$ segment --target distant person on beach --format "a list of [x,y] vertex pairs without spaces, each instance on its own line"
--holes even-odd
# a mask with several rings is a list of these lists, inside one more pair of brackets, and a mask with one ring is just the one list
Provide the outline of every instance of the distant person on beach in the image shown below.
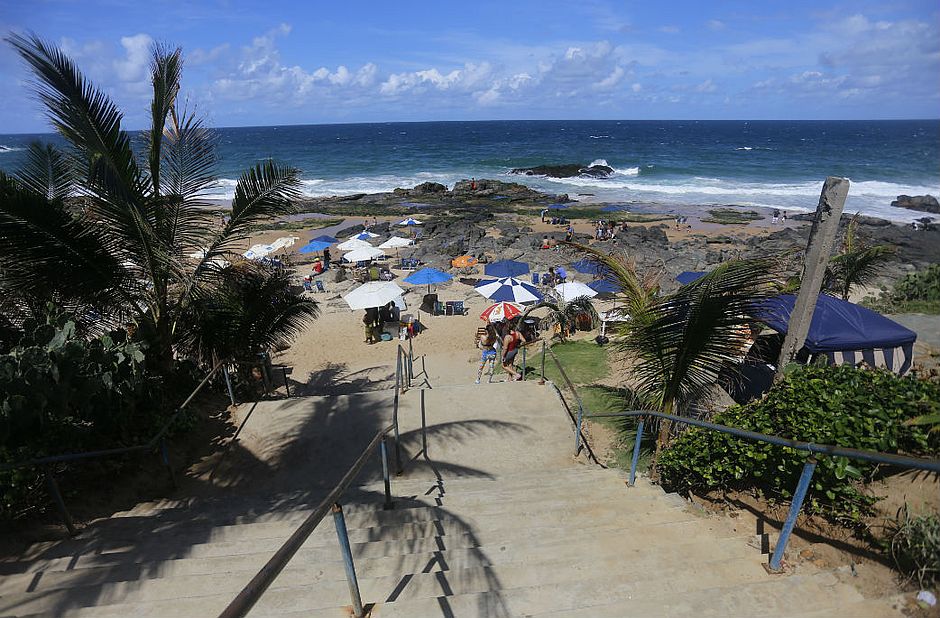
[[782,213],[782,221],[785,225],[786,224],[788,217],[787,212],[785,209]]
[[573,226],[569,225],[566,231],[565,241],[567,242],[571,242],[573,237]]
[[331,255],[328,247],[323,249],[323,258],[324,270],[328,270],[330,266],[331,260]]
[[518,353],[519,348],[524,341],[523,335],[514,327],[507,325],[505,329],[502,343],[503,349],[502,368],[509,374],[512,381],[518,381],[522,379],[522,375],[515,370],[514,361]]
[[476,189],[476,185],[475,178],[471,178],[470,187],[471,191],[475,191]]
[[540,214],[541,216],[541,222],[544,223],[545,223],[545,219],[547,212],[548,214],[548,209],[543,209]]
[[682,218],[680,216],[676,216],[675,219],[675,229],[678,230],[680,226]]
[[549,249],[550,247],[548,235],[544,235],[543,238],[542,242],[541,249]]
[[488,363],[491,377],[494,368],[497,355],[496,347],[499,340],[498,332],[493,324],[487,324],[484,336],[479,340],[478,344],[481,350],[481,359],[479,365],[478,374],[474,384],[480,384],[482,376]]
[[774,209],[773,213],[772,214],[772,224],[777,224],[779,220],[780,215],[780,211],[778,209]]
[[375,343],[377,340],[375,336],[376,334],[376,327],[379,320],[379,312],[377,308],[369,308],[365,310],[365,314],[363,318],[363,322],[365,331],[365,342],[370,345]]

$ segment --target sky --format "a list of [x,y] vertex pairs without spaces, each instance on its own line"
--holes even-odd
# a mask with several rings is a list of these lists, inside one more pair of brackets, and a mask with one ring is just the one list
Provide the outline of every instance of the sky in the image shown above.
[[[223,0],[189,1],[0,0],[0,34],[32,32],[60,46],[125,112],[125,128],[145,128],[147,120],[149,52],[155,42],[182,48],[186,59],[182,95],[216,126],[242,126],[391,121],[514,119],[858,119],[940,118],[940,6],[934,1],[688,1],[650,2],[586,0],[442,1],[299,2]],[[43,132],[49,127],[30,89],[28,72],[8,44],[0,45],[0,133]]]

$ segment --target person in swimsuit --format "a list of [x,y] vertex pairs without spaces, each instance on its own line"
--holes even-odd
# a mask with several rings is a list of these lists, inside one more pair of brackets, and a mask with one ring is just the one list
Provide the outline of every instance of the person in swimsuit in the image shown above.
[[503,351],[502,367],[510,376],[510,380],[517,381],[522,379],[522,375],[515,370],[514,361],[520,347],[525,341],[522,335],[515,327],[507,325],[503,339]]
[[491,377],[497,356],[496,346],[499,340],[495,326],[487,323],[485,336],[479,340],[479,346],[481,349],[481,357],[478,371],[478,375],[474,384],[480,384],[485,369],[488,363]]

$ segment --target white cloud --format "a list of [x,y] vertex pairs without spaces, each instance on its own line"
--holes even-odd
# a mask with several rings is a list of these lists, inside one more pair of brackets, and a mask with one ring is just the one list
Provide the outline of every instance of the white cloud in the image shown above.
[[710,93],[716,91],[717,87],[710,78],[706,80],[694,87],[694,91],[702,93]]
[[658,28],[658,31],[663,33],[670,34],[676,34],[680,32],[680,28],[676,26],[672,25],[666,25]]
[[623,67],[617,66],[612,73],[599,82],[595,83],[594,86],[597,89],[608,89],[617,85],[621,80],[625,73]]
[[719,20],[715,19],[711,19],[706,22],[706,26],[709,30],[717,31],[725,29],[726,25],[725,23]]
[[153,39],[148,34],[142,33],[127,37],[122,37],[120,41],[125,50],[125,59],[114,61],[114,67],[117,75],[122,81],[131,82],[140,81],[147,76],[150,59],[150,50],[153,44]]
[[640,83],[636,82],[631,85],[631,89],[634,93],[638,93],[642,91],[643,89],[642,85]]

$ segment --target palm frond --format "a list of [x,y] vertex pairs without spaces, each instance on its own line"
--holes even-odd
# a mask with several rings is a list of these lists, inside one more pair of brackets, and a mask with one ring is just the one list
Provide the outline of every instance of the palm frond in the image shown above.
[[625,308],[625,312],[637,316],[643,316],[659,290],[659,275],[651,273],[643,277],[638,273],[634,262],[621,255],[605,253],[595,247],[573,243],[569,243],[575,249],[585,254],[589,260],[601,266],[604,272],[603,276],[620,287],[620,292],[615,295],[615,300]]
[[7,39],[32,70],[36,79],[35,88],[36,94],[46,109],[47,116],[53,125],[75,148],[83,164],[90,189],[112,203],[134,202],[141,192],[140,172],[132,151],[129,137],[121,128],[122,114],[106,94],[87,81],[69,57],[55,46],[47,43],[35,35],[25,36],[13,33]]
[[869,285],[883,270],[896,253],[895,248],[887,245],[866,246],[857,236],[857,229],[860,215],[856,213],[847,225],[840,254],[832,258],[827,268],[823,286],[825,291],[839,295],[844,300],[848,300],[853,287]]
[[22,187],[44,197],[48,202],[61,202],[71,195],[75,188],[75,175],[66,155],[58,150],[51,144],[43,144],[39,142],[31,142],[28,147],[26,161],[16,174],[16,179]]
[[104,310],[123,306],[132,300],[135,285],[124,266],[120,248],[112,243],[102,226],[84,216],[73,216],[61,203],[49,202],[43,196],[18,188],[10,178],[0,172],[0,259],[3,266],[0,273],[6,287],[34,297],[61,300],[76,299]]
[[253,360],[256,353],[282,348],[289,344],[320,313],[316,301],[294,294],[290,288],[290,277],[286,272],[252,263],[242,263],[229,267],[220,273],[220,284],[210,293],[203,294],[190,306],[186,323],[188,328],[181,338],[188,351],[205,359],[214,357],[241,360]]
[[661,409],[677,407],[679,412],[696,399],[705,396],[715,383],[720,372],[743,355],[745,343],[749,335],[748,325],[755,321],[759,301],[773,294],[774,264],[769,259],[728,261],[702,278],[681,288],[673,294],[653,301],[642,314],[634,314],[623,330],[624,338],[618,345],[621,350],[636,358],[633,373],[638,390],[653,399]]
[[171,51],[157,44],[152,51],[151,68],[153,95],[151,106],[151,126],[148,135],[148,161],[153,195],[159,195],[162,189],[161,178],[162,149],[164,130],[168,116],[174,108],[179,91],[182,68],[182,53],[180,48]]

